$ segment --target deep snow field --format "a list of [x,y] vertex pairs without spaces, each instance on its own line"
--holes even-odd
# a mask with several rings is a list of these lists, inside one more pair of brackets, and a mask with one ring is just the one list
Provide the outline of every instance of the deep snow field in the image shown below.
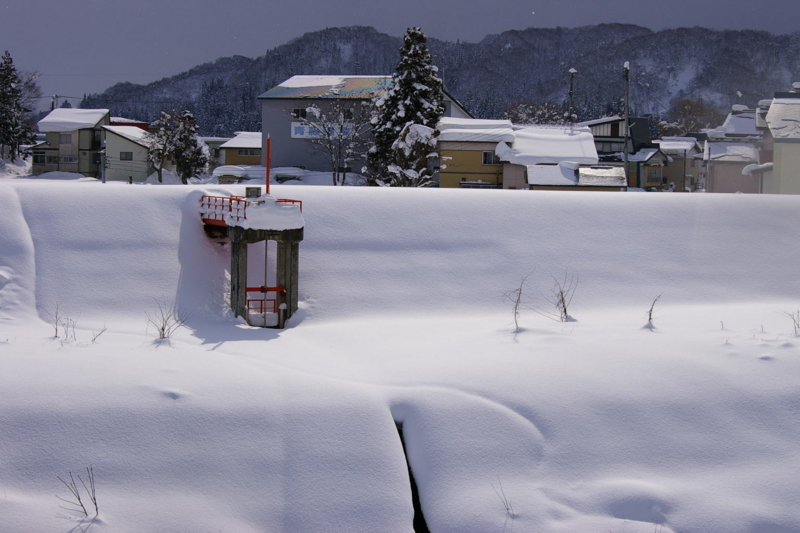
[[[272,195],[304,201],[305,239],[300,248],[300,309],[283,331],[248,327],[225,311],[228,249],[205,236],[197,210],[202,193],[243,193],[241,186],[149,186],[9,178],[0,184],[0,532],[412,532],[413,507],[407,464],[395,424],[402,421],[408,458],[417,483],[425,519],[432,532],[790,533],[800,531],[800,344],[787,313],[800,309],[800,197],[692,194],[581,193],[272,186]],[[86,518],[58,499],[71,497],[59,479],[92,465],[96,478],[99,516]],[[553,276],[562,279],[567,271],[579,280],[569,312],[577,322],[556,323],[531,309],[546,309]],[[174,304],[189,317],[168,343],[156,343],[146,321],[160,303]],[[529,272],[517,331],[505,292],[516,288]],[[62,319],[75,320],[75,338],[54,338],[51,316],[57,308]],[[263,274],[259,246],[252,245],[250,274],[257,281]],[[645,329],[647,309],[659,294],[652,329]]]

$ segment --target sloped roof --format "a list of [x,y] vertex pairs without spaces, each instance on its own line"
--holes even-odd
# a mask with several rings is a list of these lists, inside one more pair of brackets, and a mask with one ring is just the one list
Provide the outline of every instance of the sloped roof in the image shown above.
[[756,110],[746,109],[748,110],[736,110],[728,115],[722,126],[716,128],[705,130],[711,137],[736,136],[756,136],[761,134],[756,127]]
[[751,143],[724,142],[715,142],[709,141],[707,144],[709,152],[709,159],[713,161],[730,162],[758,162],[758,152],[756,146]]
[[766,117],[767,124],[773,136],[776,140],[787,139],[800,139],[800,98],[776,98],[772,103]]
[[261,148],[262,144],[262,132],[238,132],[234,138],[220,145],[220,148]]
[[696,138],[690,137],[670,137],[666,136],[661,139],[652,140],[654,141],[652,142],[658,144],[660,149],[665,153],[671,155],[681,155],[685,152],[700,151]]
[[439,141],[479,142],[501,142],[514,143],[515,136],[511,121],[504,120],[466,119],[443,117],[436,127],[440,132]]
[[673,160],[657,148],[644,148],[633,154],[631,154],[628,159],[629,161],[634,162],[648,162],[660,153],[662,154],[667,161],[671,162]]
[[551,186],[576,186],[578,182],[577,169],[571,165],[554,165],[550,164],[542,165],[526,165],[528,185]]
[[282,98],[287,99],[314,98],[335,98],[368,99],[381,92],[386,90],[391,83],[391,76],[309,76],[304,75],[292,77],[262,94],[257,98],[262,99]]
[[589,126],[589,127],[602,124],[617,122],[624,120],[621,116],[613,116],[609,117],[605,117],[597,119],[581,122],[576,125],[583,126]]
[[590,129],[584,126],[538,126],[515,127],[515,140],[511,146],[504,142],[499,143],[495,151],[500,160],[522,165],[555,164],[565,161],[570,161],[581,164],[596,164],[599,160],[595,146],[594,139]]
[[94,128],[109,113],[109,109],[88,109],[60,108],[52,111],[37,123],[40,132],[63,132],[74,131],[82,129]]
[[140,128],[135,126],[103,126],[104,129],[120,136],[126,139],[145,147],[149,146],[147,141],[148,133]]

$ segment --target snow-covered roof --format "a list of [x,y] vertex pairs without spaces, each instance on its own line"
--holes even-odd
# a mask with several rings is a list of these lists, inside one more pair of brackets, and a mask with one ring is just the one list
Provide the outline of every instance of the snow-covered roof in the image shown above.
[[581,167],[579,170],[579,185],[592,186],[610,186],[627,187],[627,180],[624,168],[620,166],[592,166],[590,167]]
[[757,128],[756,119],[757,110],[749,109],[742,110],[741,107],[734,106],[735,110],[727,116],[723,124],[719,127],[703,130],[711,139],[718,139],[730,136],[738,137],[751,136],[759,136],[760,134]]
[[692,137],[670,137],[666,136],[661,139],[652,140],[654,143],[659,144],[660,149],[665,153],[671,155],[681,155],[685,152],[691,152],[695,150],[699,151],[699,147],[696,139]]
[[109,109],[88,109],[60,108],[52,111],[45,117],[38,122],[38,128],[40,132],[61,132],[74,131],[82,129],[94,128],[103,118],[109,114]]
[[132,119],[121,117],[111,117],[109,121],[113,124],[140,124],[147,123],[147,121]]
[[528,185],[551,186],[576,186],[578,182],[577,171],[573,165],[569,165],[557,164],[558,165],[546,164],[540,165],[526,165]]
[[594,138],[589,128],[584,126],[538,126],[514,127],[515,140],[511,146],[504,142],[499,143],[495,151],[500,160],[522,165],[555,164],[565,161],[570,161],[582,164],[595,164],[599,161],[594,142]]
[[148,146],[147,140],[149,133],[135,126],[103,126],[103,129],[118,135],[131,141],[146,147]]
[[312,76],[302,75],[289,78],[277,86],[260,95],[259,98],[342,98],[365,99],[370,98],[376,94],[385,91],[391,83],[391,76]]
[[262,142],[262,132],[238,132],[234,138],[221,145],[220,148],[261,148]]
[[[658,148],[644,148],[633,154],[629,155],[628,161],[632,162],[650,162],[657,154],[662,153]],[[664,154],[665,158],[670,162],[673,160]]]
[[756,162],[758,159],[758,152],[756,147],[753,143],[721,142],[708,141],[707,145],[709,153],[708,158],[713,161],[742,162]]
[[610,117],[605,117],[597,119],[581,122],[576,125],[580,126],[593,126],[607,123],[616,122],[623,120],[621,116],[612,116]]
[[556,165],[527,165],[527,177],[529,185],[540,186],[602,186],[627,187],[627,182],[623,167],[603,166],[580,166],[576,163],[566,161]]
[[440,131],[439,141],[481,142],[500,142],[513,143],[515,139],[512,123],[507,120],[494,120],[474,119],[452,118],[446,117],[441,119],[436,128]]
[[767,114],[766,119],[767,124],[773,136],[776,140],[785,139],[796,139],[800,138],[800,98],[780,98],[774,100]]

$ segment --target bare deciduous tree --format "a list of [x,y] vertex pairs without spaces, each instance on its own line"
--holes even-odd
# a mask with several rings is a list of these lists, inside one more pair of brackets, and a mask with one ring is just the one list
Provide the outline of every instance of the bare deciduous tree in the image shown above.
[[331,168],[333,185],[345,185],[345,181],[347,170],[354,161],[365,160],[367,151],[370,145],[369,135],[373,104],[369,101],[348,102],[344,103],[338,100],[323,108],[316,105],[307,108],[304,122],[311,127],[314,137],[309,141],[313,151],[324,154],[328,159]]

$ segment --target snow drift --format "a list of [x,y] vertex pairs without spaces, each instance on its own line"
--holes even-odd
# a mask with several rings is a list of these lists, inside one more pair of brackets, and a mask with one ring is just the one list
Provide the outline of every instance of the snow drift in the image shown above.
[[[248,328],[225,313],[227,249],[204,234],[198,212],[200,195],[243,191],[243,187],[165,187],[51,183],[0,185],[0,489],[4,531],[68,531],[77,526],[99,531],[412,531],[413,508],[406,459],[414,473],[427,523],[432,532],[542,531],[786,533],[800,529],[799,487],[798,346],[789,320],[775,312],[795,309],[800,287],[794,271],[800,257],[794,233],[800,222],[799,198],[769,196],[418,190],[273,186],[272,195],[303,200],[306,237],[300,252],[301,308],[284,331]],[[556,324],[524,308],[517,331],[502,292],[517,287],[528,273],[526,307],[544,306],[553,279],[568,272],[580,278],[571,313],[578,323]],[[96,520],[58,507],[66,492],[57,479],[91,464],[97,474],[100,514]],[[168,343],[155,345],[144,329],[156,302],[172,302],[188,313],[187,324]],[[78,322],[75,339],[52,339],[54,306]],[[641,329],[646,309],[658,294],[664,294],[653,331]],[[254,246],[250,274],[258,281],[263,257]],[[407,460],[394,423],[403,423]]]

